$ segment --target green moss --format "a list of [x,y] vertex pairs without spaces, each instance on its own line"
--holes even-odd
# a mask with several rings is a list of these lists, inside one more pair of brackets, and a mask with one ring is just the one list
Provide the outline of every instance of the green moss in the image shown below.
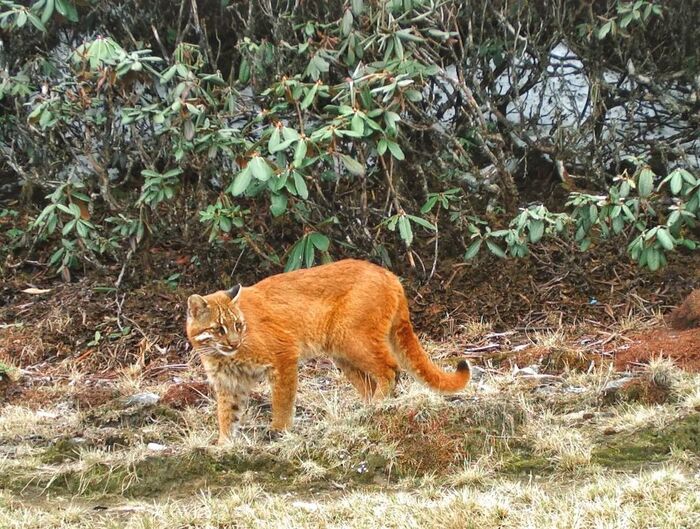
[[502,467],[501,471],[507,474],[524,474],[528,475],[535,474],[545,474],[554,471],[554,466],[549,460],[542,456],[536,455],[530,451],[522,449],[514,451],[506,458]]
[[617,468],[641,465],[646,463],[663,461],[667,459],[672,447],[692,452],[700,455],[700,414],[693,414],[678,420],[662,430],[654,428],[649,428],[623,435],[612,436],[593,449],[592,461],[607,467]]

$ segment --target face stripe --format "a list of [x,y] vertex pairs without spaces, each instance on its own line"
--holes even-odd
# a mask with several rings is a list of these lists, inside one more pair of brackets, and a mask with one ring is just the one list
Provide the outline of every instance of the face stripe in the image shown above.
[[206,355],[218,355],[227,357],[234,356],[239,350],[245,341],[246,323],[244,315],[235,307],[230,304],[215,303],[210,303],[208,313],[198,320],[188,320],[187,324],[190,329],[195,326],[200,329],[198,333],[190,334],[192,344],[199,354]]

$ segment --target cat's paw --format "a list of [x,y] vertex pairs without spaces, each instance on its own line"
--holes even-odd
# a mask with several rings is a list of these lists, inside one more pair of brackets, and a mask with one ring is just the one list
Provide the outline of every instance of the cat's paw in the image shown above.
[[264,437],[267,441],[272,442],[279,440],[282,436],[283,435],[283,431],[275,429],[269,429],[265,432]]

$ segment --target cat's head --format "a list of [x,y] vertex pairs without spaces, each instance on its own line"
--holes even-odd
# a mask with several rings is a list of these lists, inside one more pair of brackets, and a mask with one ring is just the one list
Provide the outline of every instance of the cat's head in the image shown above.
[[242,287],[238,285],[227,291],[219,291],[206,296],[192,295],[188,298],[187,321],[186,326],[187,336],[195,351],[203,355],[215,355],[232,356],[240,347],[244,340],[246,329],[245,321],[239,306],[239,299]]

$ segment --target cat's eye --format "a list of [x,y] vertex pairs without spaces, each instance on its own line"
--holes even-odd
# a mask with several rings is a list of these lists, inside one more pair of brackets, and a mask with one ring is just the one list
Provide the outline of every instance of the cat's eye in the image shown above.
[[222,326],[217,329],[217,333],[221,335],[225,335],[226,334],[226,330],[225,327]]

